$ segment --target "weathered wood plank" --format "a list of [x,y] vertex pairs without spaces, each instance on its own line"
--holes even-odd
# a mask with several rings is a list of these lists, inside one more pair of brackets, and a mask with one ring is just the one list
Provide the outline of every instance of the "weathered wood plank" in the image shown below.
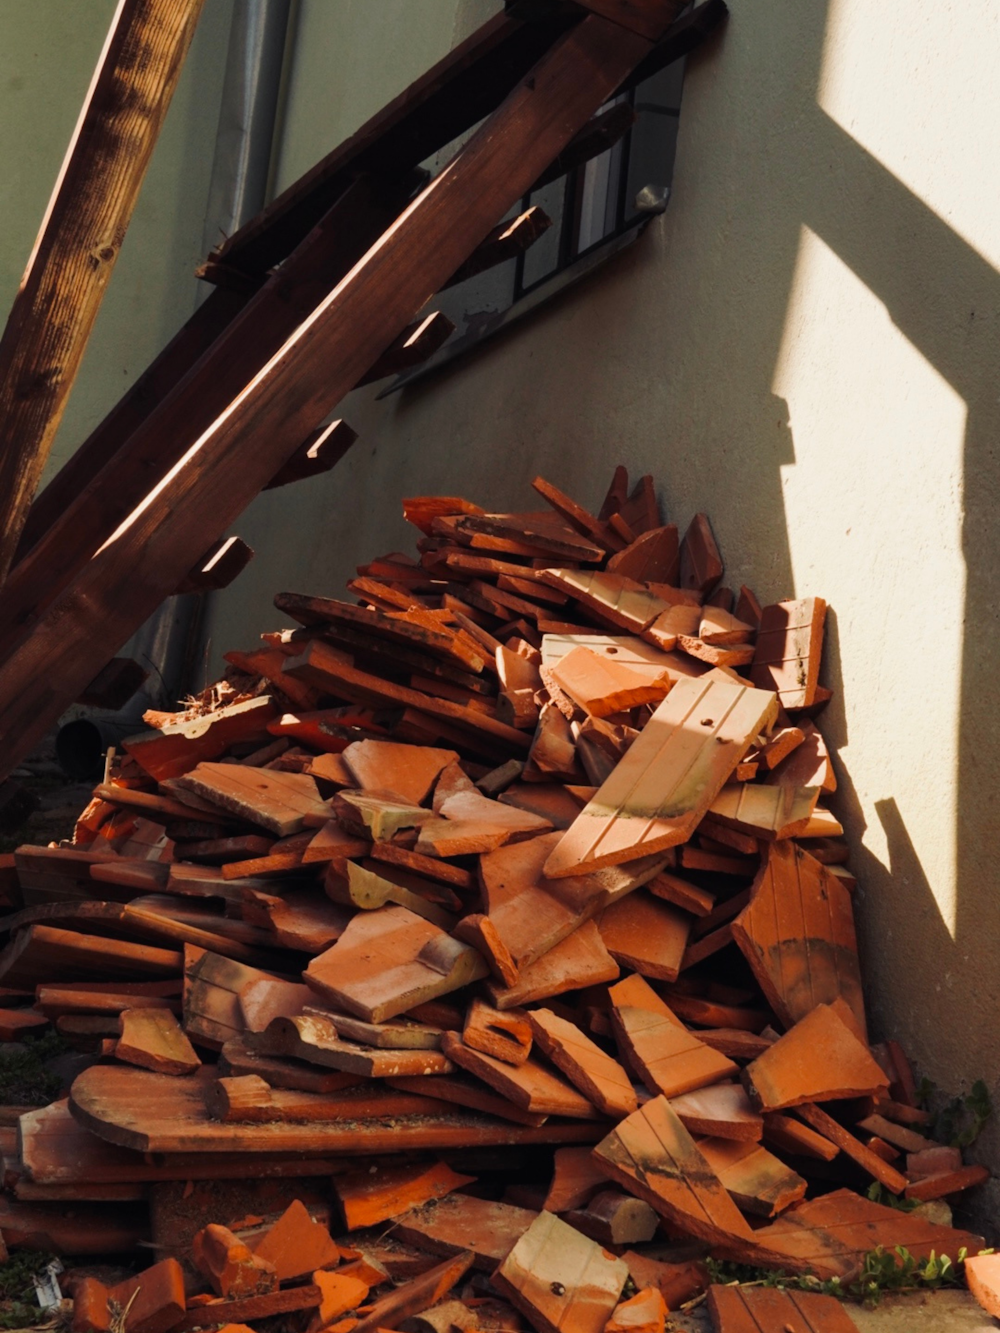
[[199,17],[203,0],[122,0],[118,7],[0,343],[0,584],[6,576],[30,505],[75,378]]

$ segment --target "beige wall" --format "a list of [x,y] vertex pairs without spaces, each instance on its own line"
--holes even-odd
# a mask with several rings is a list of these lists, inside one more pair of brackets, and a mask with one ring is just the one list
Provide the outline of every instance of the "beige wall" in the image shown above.
[[[215,654],[279,622],[269,596],[281,588],[337,594],[358,561],[413,542],[399,509],[405,494],[458,491],[496,508],[528,504],[530,478],[539,470],[589,504],[598,504],[614,462],[656,474],[665,515],[683,525],[697,509],[710,512],[733,582],[749,581],[763,599],[820,593],[832,604],[824,678],[838,692],[821,725],[839,751],[837,808],[853,841],[866,975],[876,1032],[899,1037],[928,1076],[954,1091],[983,1076],[998,1098],[1000,894],[996,864],[1000,735],[994,705],[998,631],[997,441],[1000,412],[1000,203],[995,163],[1000,121],[1000,23],[993,0],[972,0],[959,11],[932,0],[734,0],[725,37],[691,64],[686,88],[672,204],[638,245],[589,282],[449,372],[379,404],[370,390],[352,396],[343,409],[362,439],[332,476],[261,498],[238,528],[259,551],[254,567],[216,602],[210,628]],[[286,181],[467,30],[472,8],[443,0],[382,0],[375,25],[371,6],[305,0],[281,165]],[[981,1145],[1000,1166],[1000,1135],[994,1128]]]
[[[202,258],[202,237],[233,0],[206,0],[201,18],[55,443],[46,479],[96,424],[194,310],[198,284],[192,273]],[[0,310],[6,311],[12,303],[116,6],[113,0],[7,0],[0,8],[0,205],[4,225],[0,240]]]

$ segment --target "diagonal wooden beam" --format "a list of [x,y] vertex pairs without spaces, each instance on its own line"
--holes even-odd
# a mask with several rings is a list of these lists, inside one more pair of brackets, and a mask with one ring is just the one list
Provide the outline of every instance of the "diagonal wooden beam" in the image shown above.
[[[306,434],[332,408],[466,258],[650,48],[650,42],[599,17],[589,17],[565,34],[331,293],[319,305],[105,543],[0,670],[0,775],[13,768],[115,651],[177,585],[190,567],[190,554],[218,538],[295,451]],[[663,0],[664,26],[676,14],[676,0]]]
[[197,22],[203,0],[121,0],[0,343],[0,585],[6,576],[28,511],[74,381]]
[[[163,478],[199,437],[246,388],[300,324],[364,254],[400,212],[411,192],[407,178],[385,186],[364,176],[354,182],[284,265],[241,309],[179,383],[118,446],[101,468],[86,478],[45,533],[12,570],[5,587],[0,590],[0,642],[5,653],[30,632],[34,623],[159,480]],[[233,293],[213,293],[227,302]]]

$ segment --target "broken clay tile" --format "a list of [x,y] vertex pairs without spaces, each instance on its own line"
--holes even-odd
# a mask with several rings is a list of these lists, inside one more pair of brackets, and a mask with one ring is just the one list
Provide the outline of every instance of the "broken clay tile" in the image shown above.
[[475,997],[470,1004],[463,1030],[463,1041],[465,1045],[512,1065],[521,1065],[529,1058],[532,1042],[532,1029],[526,1015],[517,1011],[502,1012],[491,1007]]
[[678,681],[604,785],[565,834],[546,863],[545,873],[554,878],[634,859],[687,841],[752,740],[767,723],[776,708],[773,694],[716,680],[706,684],[692,679]]
[[581,987],[617,979],[619,972],[618,965],[608,952],[593,921],[588,920],[540,958],[520,970],[517,981],[506,988],[491,981],[487,982],[487,990],[495,1006],[504,1010],[555,996]]
[[618,1118],[631,1114],[637,1105],[635,1093],[630,1080],[620,1065],[603,1051],[574,1024],[547,1009],[530,1010],[526,1015],[537,1044],[550,1060],[589,1101],[606,1115]]
[[371,739],[354,742],[344,750],[342,757],[357,785],[363,790],[392,792],[404,802],[414,806],[423,804],[443,769],[458,759],[456,751]]
[[841,1302],[832,1296],[786,1289],[712,1285],[708,1291],[708,1309],[715,1333],[756,1333],[760,1330],[789,1330],[793,1333],[857,1333],[857,1326]]
[[613,658],[595,653],[582,645],[571,650],[551,668],[553,676],[564,692],[591,716],[601,718],[644,704],[659,703],[669,692],[673,682],[665,671],[660,678],[650,679],[648,673],[638,673]]
[[743,1077],[751,1100],[758,1109],[767,1112],[811,1102],[867,1095],[885,1091],[888,1085],[884,1074],[867,1049],[832,1005],[820,1004],[747,1067]]
[[595,1158],[613,1181],[647,1202],[675,1228],[712,1244],[731,1237],[751,1238],[750,1229],[723,1186],[670,1106],[666,1096],[652,1099],[623,1121],[594,1150]]
[[754,1111],[743,1087],[735,1083],[721,1083],[672,1098],[671,1107],[691,1134],[742,1141],[760,1141],[764,1130],[763,1118]]
[[127,1333],[164,1333],[178,1323],[185,1313],[186,1306],[183,1271],[176,1259],[170,1257],[159,1262],[136,1276],[108,1289],[106,1298],[122,1310],[129,1310],[123,1325]]
[[680,552],[680,585],[684,588],[696,589],[704,595],[710,593],[722,577],[724,567],[707,515],[698,512],[692,519],[681,543]]
[[493,1283],[532,1323],[542,1333],[603,1333],[607,1321],[618,1302],[628,1274],[627,1266],[551,1213],[542,1212],[518,1241],[495,1273]]
[[370,1290],[369,1285],[359,1277],[351,1274],[320,1271],[313,1273],[313,1282],[321,1290],[321,1302],[308,1327],[308,1333],[319,1333],[349,1311],[355,1310],[366,1301]]
[[554,1152],[553,1175],[543,1206],[550,1212],[561,1213],[584,1206],[593,1194],[607,1185],[607,1178],[593,1160],[590,1147],[558,1147]]
[[776,690],[784,709],[809,707],[816,699],[826,605],[822,598],[807,598],[774,604],[763,608],[750,675],[757,688]]
[[273,1265],[279,1281],[283,1282],[304,1276],[318,1269],[331,1267],[339,1262],[340,1252],[325,1226],[313,1220],[304,1204],[296,1198],[282,1215],[254,1246],[254,1257]]
[[1000,1318],[1000,1255],[996,1254],[970,1256],[966,1259],[964,1269],[966,1281],[970,1290],[982,1308],[995,1318]]
[[578,1119],[594,1119],[597,1114],[593,1105],[572,1086],[531,1058],[516,1068],[464,1045],[458,1034],[447,1032],[442,1036],[442,1050],[454,1063],[479,1078],[521,1108],[535,1113],[557,1115]]
[[671,1262],[663,1261],[632,1250],[627,1250],[622,1256],[628,1266],[630,1275],[637,1288],[656,1287],[663,1297],[669,1311],[675,1311],[706,1290],[710,1280],[707,1266],[702,1261]]
[[236,1299],[269,1293],[277,1286],[279,1279],[275,1266],[265,1258],[257,1256],[227,1228],[216,1224],[209,1224],[195,1235],[192,1244],[192,1261],[199,1272],[208,1279],[219,1296]]
[[733,938],[747,959],[769,1003],[784,1025],[790,1026],[806,1016],[817,1003],[827,1003],[839,997],[849,1005],[859,1026],[865,1031],[865,1013],[851,895],[824,866],[799,847],[789,843],[771,843],[765,850],[761,866],[752,886],[750,903],[733,922]]
[[638,1291],[635,1295],[619,1304],[613,1312],[605,1328],[605,1333],[662,1333],[665,1327],[666,1305],[660,1290],[655,1287],[648,1287]]
[[201,1062],[175,1015],[167,1008],[124,1009],[119,1018],[119,1038],[116,1048],[117,1059],[161,1073],[175,1075],[190,1074],[200,1067]]
[[[479,953],[403,907],[384,907],[355,916],[335,945],[311,961],[303,976],[307,984],[326,1000],[369,1021],[380,1022],[404,1013],[418,1004],[455,990],[485,975],[488,969]],[[380,955],[380,969],[374,973],[369,965],[373,949]]]
[[622,966],[628,967],[643,976],[671,982],[677,979],[692,923],[691,915],[640,888],[604,909],[596,919],[597,926],[608,952]]
[[420,1206],[433,1199],[440,1199],[454,1190],[475,1182],[475,1177],[457,1174],[441,1161],[428,1166],[423,1164],[391,1167],[366,1167],[334,1177],[333,1188],[348,1230],[352,1231],[377,1224]]
[[717,1138],[699,1138],[697,1142],[700,1151],[740,1209],[748,1213],[768,1218],[773,1217],[804,1197],[808,1183],[783,1162],[758,1144]]

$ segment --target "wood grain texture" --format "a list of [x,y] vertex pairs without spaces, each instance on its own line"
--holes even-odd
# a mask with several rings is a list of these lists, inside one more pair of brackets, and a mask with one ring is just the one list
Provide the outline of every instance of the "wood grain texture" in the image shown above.
[[149,496],[138,505],[38,623],[30,639],[14,652],[0,673],[0,726],[6,774],[188,571],[191,554],[217,538],[296,450],[304,437],[332,408],[521,195],[528,186],[650,49],[649,43],[599,18],[588,17],[559,41],[354,268],[312,312],[227,410],[210,425]]
[[134,208],[141,184],[189,47],[203,0],[121,0],[113,21],[0,344],[0,583],[7,575],[21,531]]
[[751,902],[732,923],[733,938],[747,959],[767,999],[784,1026],[791,1027],[818,1005],[840,997],[849,1005],[864,1034],[867,1027],[851,894],[827,868],[800,847],[783,841],[769,844],[751,890]]

